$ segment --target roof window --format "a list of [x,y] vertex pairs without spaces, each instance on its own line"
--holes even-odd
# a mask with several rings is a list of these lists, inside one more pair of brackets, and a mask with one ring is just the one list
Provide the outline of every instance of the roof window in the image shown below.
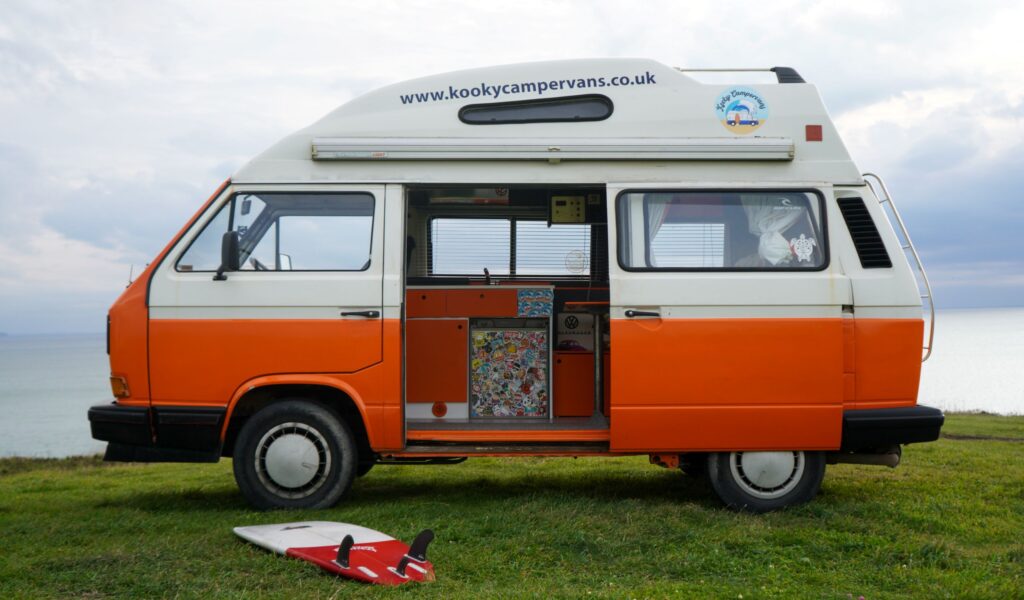
[[459,117],[463,123],[478,125],[511,124],[528,123],[597,121],[607,119],[613,112],[613,103],[607,96],[592,94],[557,98],[471,105],[460,108]]

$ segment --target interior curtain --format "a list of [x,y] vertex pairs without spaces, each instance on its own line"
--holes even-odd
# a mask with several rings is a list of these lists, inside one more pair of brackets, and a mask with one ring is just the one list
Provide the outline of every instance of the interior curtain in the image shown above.
[[[647,194],[646,199],[647,229],[648,234],[647,247],[651,248],[654,240],[665,221],[669,204],[673,196],[665,194]],[[650,266],[657,267],[655,254],[650,253]]]
[[791,258],[792,252],[789,243],[782,234],[803,216],[805,209],[799,206],[791,206],[788,198],[779,196],[773,197],[765,195],[741,195],[741,201],[748,220],[749,233],[759,236],[758,255],[772,265],[776,265]]

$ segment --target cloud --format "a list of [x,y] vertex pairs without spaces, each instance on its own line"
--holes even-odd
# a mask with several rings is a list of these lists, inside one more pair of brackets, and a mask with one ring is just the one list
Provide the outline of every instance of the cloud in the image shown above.
[[[334,2],[69,2],[14,0],[0,5],[0,330],[34,331],[57,327],[98,329],[105,307],[122,286],[130,265],[150,260],[218,183],[269,145],[359,94],[388,83],[449,70],[546,59],[603,56],[645,56],[674,66],[717,67],[790,65],[818,86],[859,166],[885,174],[937,281],[939,297],[961,304],[1024,296],[1018,278],[997,276],[1022,272],[1019,232],[1024,229],[1020,185],[1014,178],[1024,165],[1024,72],[1019,67],[1024,6],[988,1],[961,3],[863,1],[855,3],[784,1],[742,11],[719,2],[523,1],[513,6],[452,0],[360,3]],[[963,273],[982,273],[973,293]]]

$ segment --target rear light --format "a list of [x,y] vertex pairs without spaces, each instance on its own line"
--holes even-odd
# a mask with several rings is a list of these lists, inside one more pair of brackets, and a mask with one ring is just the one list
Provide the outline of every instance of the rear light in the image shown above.
[[130,393],[127,381],[125,377],[117,376],[110,376],[110,383],[113,395],[117,398],[126,398],[130,396]]

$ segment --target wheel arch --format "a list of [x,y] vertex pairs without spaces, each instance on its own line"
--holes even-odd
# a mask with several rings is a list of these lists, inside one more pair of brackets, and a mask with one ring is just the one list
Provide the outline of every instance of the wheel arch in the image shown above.
[[295,376],[274,376],[254,380],[246,383],[235,394],[228,405],[221,434],[223,456],[231,456],[239,432],[247,419],[263,408],[286,399],[305,399],[322,405],[348,424],[356,438],[360,457],[372,456],[371,431],[365,406],[357,392],[349,386],[336,380],[311,379]]

